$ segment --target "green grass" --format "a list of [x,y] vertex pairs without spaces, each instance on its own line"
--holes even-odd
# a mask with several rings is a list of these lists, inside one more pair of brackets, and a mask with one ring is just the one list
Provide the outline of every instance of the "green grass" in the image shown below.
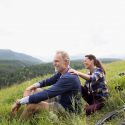
[[[28,125],[93,125],[102,117],[109,112],[114,110],[125,104],[125,77],[121,77],[117,75],[121,72],[125,72],[125,61],[118,61],[120,62],[115,62],[108,64],[104,65],[105,69],[106,67],[107,77],[107,83],[109,90],[110,94],[109,98],[106,103],[106,106],[101,110],[95,113],[88,117],[86,117],[84,112],[80,115],[71,115],[67,114],[59,115],[58,116],[52,112],[44,111],[45,110],[42,111],[38,114],[33,117],[31,121],[26,121],[22,123],[19,121],[19,117],[21,113],[25,106],[22,106],[17,115],[18,116],[13,117],[10,111],[11,111],[11,107],[13,103],[14,103],[16,99],[21,98],[26,87],[36,82],[46,78],[50,76],[51,75],[47,75],[43,77],[39,77],[31,80],[32,81],[27,81],[23,83],[18,85],[14,85],[8,88],[0,90],[0,125],[21,125],[19,124]],[[125,114],[121,112],[120,116],[113,120],[109,122],[105,123],[105,125],[118,125],[124,118]],[[115,92],[117,91],[113,88],[118,85],[119,85],[123,87],[123,91],[119,92]],[[82,84],[85,81],[81,79]],[[82,70],[82,72],[87,72],[84,70]]]

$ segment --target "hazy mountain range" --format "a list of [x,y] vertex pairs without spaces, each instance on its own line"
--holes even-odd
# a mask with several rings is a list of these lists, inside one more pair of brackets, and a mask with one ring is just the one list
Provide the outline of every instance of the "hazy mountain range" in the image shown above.
[[43,63],[43,61],[39,59],[26,54],[15,52],[11,50],[7,49],[0,49],[0,61],[6,60],[7,61],[21,61],[23,63],[27,65],[34,65],[38,64]]
[[[35,57],[22,53],[15,52],[11,50],[7,49],[0,49],[0,61],[3,60],[8,60],[9,62],[9,60],[13,61],[11,60],[16,61],[20,61],[24,63],[24,64],[33,65],[34,65],[46,62],[52,62],[53,58],[54,57],[47,56],[49,57]],[[124,54],[118,55],[112,55],[114,54],[106,56],[101,57],[97,57],[102,59],[104,58],[105,59],[125,59],[125,55]],[[77,55],[72,55],[71,58],[71,60],[81,60],[83,59],[85,54],[75,54]]]
[[[113,55],[107,55],[109,56],[106,55],[101,57],[101,56],[96,58],[104,60],[103,59],[109,60],[107,59],[112,59],[113,60],[118,59],[122,60],[123,59],[124,60],[125,59],[125,55],[120,54],[122,55],[115,55],[111,54]],[[83,59],[86,54],[78,54],[70,56],[70,59],[73,60],[83,60]],[[49,57],[37,57],[40,58],[42,61],[47,62],[52,62],[53,58],[54,57],[47,56]]]

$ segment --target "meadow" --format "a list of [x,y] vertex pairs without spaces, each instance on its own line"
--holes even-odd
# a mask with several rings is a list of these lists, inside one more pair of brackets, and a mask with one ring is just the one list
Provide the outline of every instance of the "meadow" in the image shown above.
[[[105,64],[104,66],[106,70],[106,75],[107,83],[109,90],[110,94],[108,99],[105,105],[106,105],[104,108],[91,115],[87,117],[86,116],[84,112],[79,115],[75,115],[73,114],[71,115],[67,113],[65,114],[56,114],[53,112],[52,111],[50,112],[43,110],[42,110],[31,119],[29,121],[21,122],[19,121],[19,117],[21,113],[25,106],[25,105],[21,107],[17,115],[15,116],[14,117],[11,113],[11,107],[14,102],[19,98],[21,98],[25,89],[25,88],[34,83],[43,79],[47,78],[52,75],[50,74],[40,77],[38,77],[28,81],[26,81],[20,84],[16,84],[10,87],[6,88],[0,90],[0,125],[95,125],[96,122],[106,114],[109,112],[114,110],[125,104],[125,76],[119,76],[118,74],[121,72],[125,72],[125,61],[116,61],[118,62],[113,62],[109,64]],[[105,125],[119,125],[124,119],[125,113],[123,112],[124,113],[120,113],[120,115],[116,117],[112,120],[105,123]],[[120,91],[115,90],[116,85],[117,86],[119,86],[124,89]],[[81,79],[81,83],[83,84],[84,82],[85,81]],[[86,72],[83,68],[82,72]],[[84,104],[86,104],[85,101]]]

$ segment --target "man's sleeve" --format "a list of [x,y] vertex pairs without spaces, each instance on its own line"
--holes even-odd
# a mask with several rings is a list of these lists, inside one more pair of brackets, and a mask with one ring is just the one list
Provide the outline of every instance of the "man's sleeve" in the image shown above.
[[62,94],[72,89],[73,85],[74,81],[73,83],[74,79],[66,77],[64,78],[60,78],[60,80],[58,80],[56,84],[55,84],[51,87],[48,89],[43,91],[30,96],[29,97],[29,103],[39,103],[41,101],[47,100],[48,99]]
[[56,74],[49,78],[45,80],[38,82],[40,83],[40,87],[50,86],[51,85],[55,84],[61,75],[61,73],[56,73]]

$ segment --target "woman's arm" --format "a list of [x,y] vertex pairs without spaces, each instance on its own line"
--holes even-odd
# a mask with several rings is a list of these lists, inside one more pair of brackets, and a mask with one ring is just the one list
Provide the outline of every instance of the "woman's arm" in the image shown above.
[[72,73],[70,74],[75,74],[86,80],[90,80],[91,75],[86,74],[73,69],[70,69],[68,72]]

